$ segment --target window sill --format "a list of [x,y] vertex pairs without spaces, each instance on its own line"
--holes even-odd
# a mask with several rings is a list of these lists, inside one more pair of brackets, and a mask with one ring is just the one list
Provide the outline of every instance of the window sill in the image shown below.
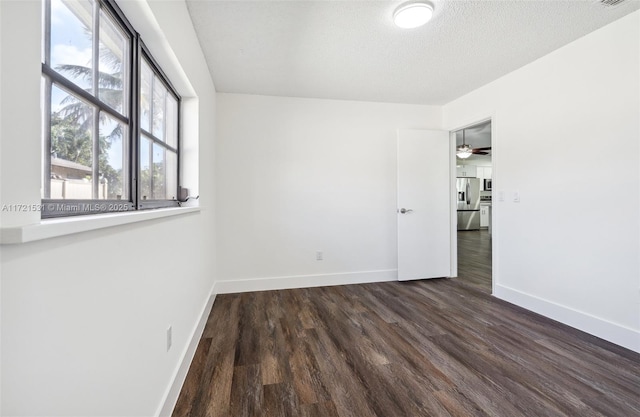
[[0,228],[0,244],[19,244],[100,229],[139,222],[191,213],[200,211],[200,207],[180,207],[176,208],[157,209],[122,213],[113,213],[49,219],[42,220],[40,223],[16,227]]

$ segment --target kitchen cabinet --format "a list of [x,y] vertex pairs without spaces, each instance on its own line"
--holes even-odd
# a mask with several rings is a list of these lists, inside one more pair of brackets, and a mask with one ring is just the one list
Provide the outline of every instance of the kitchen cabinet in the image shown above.
[[459,177],[465,177],[476,178],[477,174],[477,167],[473,165],[458,165],[460,166],[456,166],[456,176]]
[[491,179],[492,177],[492,167],[487,167],[477,166],[476,169],[477,178],[484,179]]
[[481,204],[480,207],[480,227],[483,228],[487,228],[489,227],[490,217],[490,206]]

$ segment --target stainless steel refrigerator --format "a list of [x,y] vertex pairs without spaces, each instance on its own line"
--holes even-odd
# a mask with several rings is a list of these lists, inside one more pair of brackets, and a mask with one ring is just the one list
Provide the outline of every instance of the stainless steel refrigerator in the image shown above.
[[480,179],[474,178],[457,178],[456,184],[457,188],[457,230],[480,230]]

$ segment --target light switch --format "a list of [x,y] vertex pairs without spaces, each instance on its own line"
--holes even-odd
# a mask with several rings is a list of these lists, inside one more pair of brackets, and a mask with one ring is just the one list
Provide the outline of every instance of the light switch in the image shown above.
[[519,203],[520,201],[520,196],[519,191],[514,191],[513,194],[513,202],[515,203]]

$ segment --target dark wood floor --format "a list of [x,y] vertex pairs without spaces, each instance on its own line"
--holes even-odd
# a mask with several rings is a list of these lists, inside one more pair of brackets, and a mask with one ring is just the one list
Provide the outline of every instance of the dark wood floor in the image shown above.
[[491,293],[492,287],[491,277],[492,277],[491,239],[488,230],[484,229],[479,231],[461,231],[457,232],[458,259],[458,276],[464,279],[465,283],[481,291]]
[[489,249],[478,248],[473,240],[489,242],[485,233],[461,235],[460,254],[470,261],[459,268],[460,278],[358,285],[221,295],[216,300],[174,412],[173,416],[305,416],[340,417],[467,416],[640,416],[640,355],[493,298],[490,294]]

